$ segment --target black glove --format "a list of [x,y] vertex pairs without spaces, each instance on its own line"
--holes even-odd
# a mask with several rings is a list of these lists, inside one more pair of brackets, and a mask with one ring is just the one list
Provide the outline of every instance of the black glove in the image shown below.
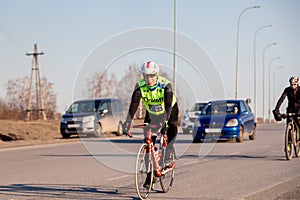
[[282,119],[282,117],[279,111],[279,110],[276,109],[272,111],[273,114],[276,121],[281,121]]
[[167,133],[168,123],[168,121],[165,121],[164,124],[161,129],[160,132],[162,135]]

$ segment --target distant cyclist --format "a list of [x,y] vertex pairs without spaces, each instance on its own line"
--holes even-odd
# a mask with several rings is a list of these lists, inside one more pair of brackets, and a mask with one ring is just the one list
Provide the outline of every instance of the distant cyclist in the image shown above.
[[[286,109],[286,112],[289,113],[295,113],[300,115],[300,92],[299,81],[299,77],[293,76],[289,79],[290,86],[285,88],[281,96],[277,102],[275,109],[273,110],[274,118],[278,121],[280,121],[282,118],[279,111],[281,105],[287,96],[288,101],[288,105]],[[297,120],[295,120],[297,124],[298,128],[300,128],[300,122]]]
[[[168,144],[166,150],[166,163],[170,162],[168,163],[171,168],[173,165],[170,160],[171,158],[171,151],[177,135],[178,129],[177,125],[178,123],[178,113],[179,115],[178,107],[175,96],[174,96],[171,82],[165,78],[159,75],[159,68],[158,64],[152,61],[147,61],[142,66],[142,73],[143,77],[139,79],[137,83],[133,92],[129,109],[126,121],[123,125],[123,129],[126,134],[130,130],[131,122],[136,112],[141,99],[146,109],[146,114],[144,122],[149,124],[161,126],[161,134],[167,134],[168,140]],[[144,187],[150,188],[151,174],[148,175],[145,181]],[[156,135],[152,135],[152,139],[155,144]]]

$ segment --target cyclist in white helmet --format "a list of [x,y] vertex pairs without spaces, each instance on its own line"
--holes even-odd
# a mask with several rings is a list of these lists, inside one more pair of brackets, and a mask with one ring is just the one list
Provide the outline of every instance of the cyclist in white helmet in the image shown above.
[[[166,162],[170,162],[170,154],[173,147],[178,130],[177,123],[178,125],[178,115],[179,113],[176,98],[173,93],[172,86],[171,82],[165,78],[159,75],[159,68],[158,64],[152,61],[148,61],[143,64],[141,69],[143,77],[139,79],[137,83],[133,92],[127,118],[123,125],[123,131],[127,134],[130,128],[131,122],[136,112],[139,105],[141,99],[146,109],[146,115],[144,121],[146,123],[162,126],[161,130],[161,134],[167,134],[168,139],[168,143],[166,151]],[[151,174],[149,174],[145,180],[144,187],[150,188]],[[156,139],[156,135],[152,135],[152,139],[154,143]],[[174,163],[169,163],[171,167]]]
[[[300,114],[300,92],[299,81],[299,77],[295,76],[292,76],[289,80],[290,86],[285,88],[281,96],[277,102],[275,109],[273,111],[274,116],[275,120],[280,121],[282,118],[279,111],[281,105],[286,97],[287,97],[288,101],[288,105],[286,109],[286,112],[289,113],[295,113]],[[295,120],[297,124],[297,125],[300,129],[300,122],[297,120]]]

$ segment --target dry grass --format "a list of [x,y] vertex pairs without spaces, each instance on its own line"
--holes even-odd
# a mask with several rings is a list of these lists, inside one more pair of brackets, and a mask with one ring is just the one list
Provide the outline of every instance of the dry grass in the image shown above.
[[52,121],[54,120],[46,121],[24,121],[18,120],[20,121],[14,120],[0,120],[0,141],[28,140],[51,140],[56,139],[61,137],[59,130],[60,121]]

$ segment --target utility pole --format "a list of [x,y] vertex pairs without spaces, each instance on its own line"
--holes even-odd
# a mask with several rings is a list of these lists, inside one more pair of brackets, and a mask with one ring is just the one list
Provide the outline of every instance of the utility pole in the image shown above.
[[[38,61],[38,56],[40,55],[44,55],[44,53],[42,52],[38,52],[37,45],[38,44],[34,44],[34,52],[32,53],[26,53],[26,56],[33,56],[32,63],[31,73],[29,90],[28,103],[28,107],[26,110],[26,118],[24,119],[28,120],[33,119],[32,112],[35,111],[36,111],[36,117],[38,120],[41,119],[46,120],[46,116],[44,111],[44,107],[43,96],[40,78],[40,73]],[[35,75],[35,81],[36,101],[36,106],[34,109],[32,106],[32,92],[33,78]],[[41,115],[42,118],[40,118],[40,113]]]

